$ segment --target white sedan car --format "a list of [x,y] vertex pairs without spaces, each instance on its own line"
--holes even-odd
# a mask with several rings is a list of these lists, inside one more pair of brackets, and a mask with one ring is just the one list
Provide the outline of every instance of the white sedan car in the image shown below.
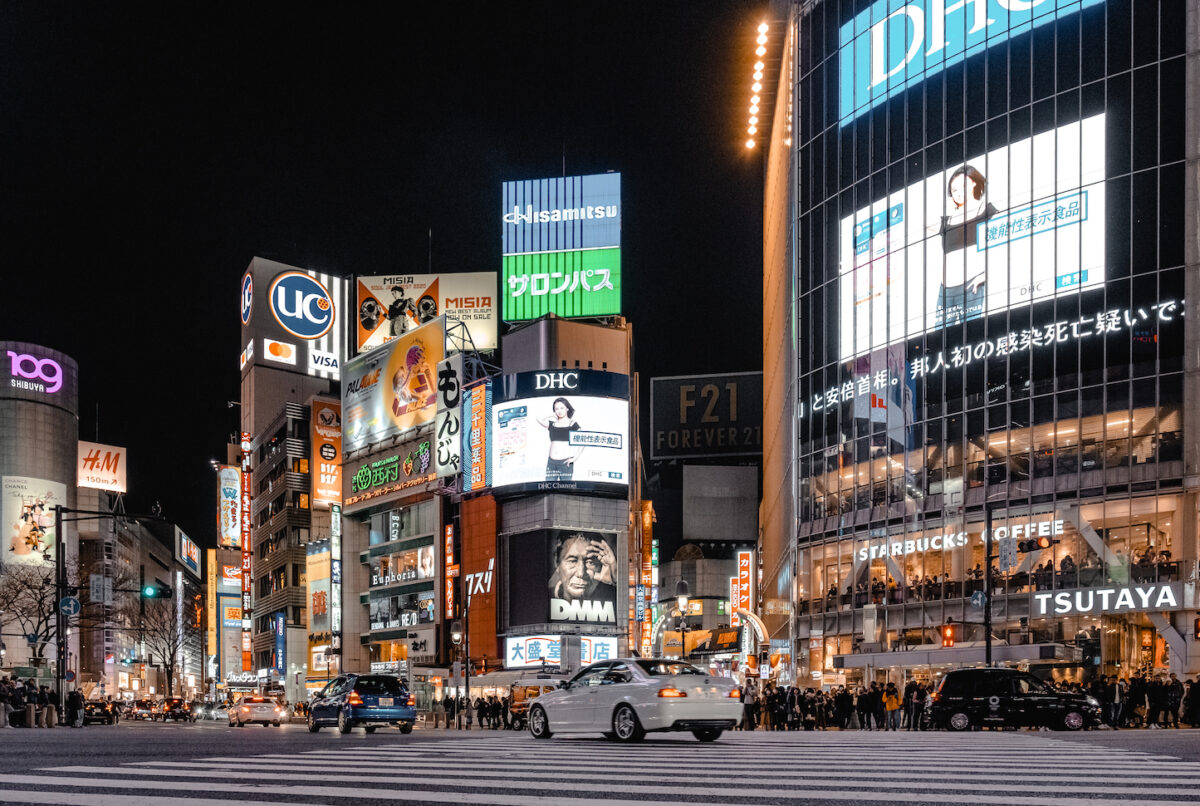
[[244,696],[237,704],[229,709],[228,714],[229,726],[243,727],[248,724],[258,723],[267,726],[279,727],[283,716],[283,709],[272,699],[259,696]]
[[629,742],[640,741],[648,731],[691,731],[701,742],[715,741],[725,729],[733,727],[742,717],[741,691],[731,679],[713,676],[685,662],[660,659],[629,658],[600,662],[586,667],[560,689],[543,694],[529,708],[529,728],[534,738],[548,738],[554,733],[577,733],[600,732],[609,738]]

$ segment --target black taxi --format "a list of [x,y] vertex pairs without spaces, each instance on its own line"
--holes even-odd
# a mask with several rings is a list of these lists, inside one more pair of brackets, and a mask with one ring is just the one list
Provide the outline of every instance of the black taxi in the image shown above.
[[933,695],[931,718],[935,726],[957,731],[986,727],[1048,727],[1054,729],[1075,730],[1098,725],[1101,720],[1101,709],[1097,700],[1089,695],[1058,691],[1027,672],[1006,668],[955,669],[945,675]]

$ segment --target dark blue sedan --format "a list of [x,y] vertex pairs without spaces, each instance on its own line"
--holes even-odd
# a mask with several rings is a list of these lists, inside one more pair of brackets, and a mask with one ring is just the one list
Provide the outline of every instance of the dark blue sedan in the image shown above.
[[362,725],[367,733],[372,733],[380,725],[396,724],[402,733],[407,734],[411,732],[416,719],[415,701],[403,681],[397,676],[378,674],[344,674],[332,680],[311,700],[307,721],[309,732],[317,732],[322,726],[336,726],[342,734]]

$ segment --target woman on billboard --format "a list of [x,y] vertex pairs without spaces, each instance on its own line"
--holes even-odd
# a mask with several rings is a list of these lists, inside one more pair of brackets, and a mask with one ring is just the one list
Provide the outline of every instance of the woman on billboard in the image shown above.
[[537,418],[536,422],[548,430],[550,443],[548,460],[546,468],[546,481],[572,480],[573,476],[574,464],[583,451],[583,446],[571,447],[570,442],[570,432],[581,430],[581,426],[574,419],[575,410],[565,398],[560,397],[553,399],[552,406],[553,416]]
[[977,248],[978,225],[995,215],[998,211],[986,198],[987,180],[981,172],[967,163],[951,173],[947,185],[949,203],[948,212],[931,231],[941,236],[945,271],[938,295],[934,326],[957,324],[984,315],[986,301],[986,267],[982,253]]

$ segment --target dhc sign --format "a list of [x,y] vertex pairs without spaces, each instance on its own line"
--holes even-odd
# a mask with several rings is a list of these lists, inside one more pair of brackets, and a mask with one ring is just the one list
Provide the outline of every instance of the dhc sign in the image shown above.
[[[1037,27],[1105,0],[915,0],[905,3],[898,0],[879,0],[840,28],[840,123],[844,126],[890,97],[967,58]],[[1053,53],[1043,54],[1046,67],[1052,69]]]

